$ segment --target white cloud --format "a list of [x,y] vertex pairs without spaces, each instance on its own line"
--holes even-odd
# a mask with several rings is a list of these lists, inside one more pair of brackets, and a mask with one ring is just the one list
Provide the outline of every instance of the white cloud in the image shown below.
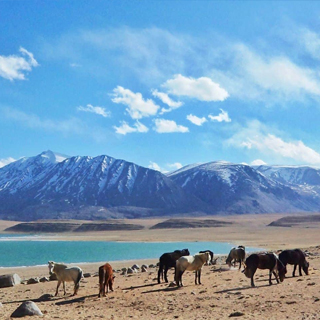
[[181,163],[177,162],[176,163],[168,164],[166,165],[172,170],[177,170],[183,167],[183,165]]
[[214,121],[223,122],[223,121],[227,122],[231,122],[231,118],[230,120],[228,113],[222,109],[220,109],[221,113],[217,116],[208,115],[210,116],[208,116],[210,120]]
[[190,77],[185,77],[180,74],[178,74],[172,79],[167,80],[162,86],[167,89],[169,93],[175,95],[180,96],[184,96],[197,99],[201,101],[224,101],[229,95],[225,89],[221,88],[219,84],[214,82],[208,77],[201,77],[197,79]]
[[194,124],[198,126],[202,126],[203,123],[207,122],[207,119],[204,117],[201,118],[191,114],[189,114],[188,116],[187,114],[187,119]]
[[154,162],[150,161],[148,167],[148,168],[158,171],[162,172],[162,170],[158,164]]
[[16,80],[25,80],[25,72],[31,71],[33,67],[39,66],[38,62],[34,59],[33,54],[29,52],[21,46],[19,50],[21,54],[20,56],[16,55],[2,56],[0,54],[0,76],[11,81]]
[[135,133],[133,132],[145,133],[149,131],[149,129],[138,121],[137,120],[133,127],[129,126],[126,121],[122,121],[121,124],[121,126],[117,127],[118,126],[114,126],[114,128],[118,134],[126,135],[128,133]]
[[258,151],[263,154],[278,160],[281,159],[290,159],[300,164],[305,164],[320,165],[320,154],[311,148],[307,146],[301,141],[286,141],[275,134],[269,132],[272,130],[258,121],[252,121],[247,127],[239,130],[233,137],[228,140],[229,144],[236,147],[247,149],[251,151]]
[[255,159],[257,160],[253,160],[250,165],[255,166],[266,165],[267,163],[260,159]]
[[85,112],[89,112],[94,113],[100,115],[104,117],[108,117],[110,116],[110,112],[106,111],[106,109],[102,107],[97,106],[95,107],[88,103],[86,107],[80,106],[77,109],[77,110]]
[[112,102],[119,104],[119,103],[123,104],[127,106],[126,110],[132,119],[140,119],[144,117],[147,117],[156,115],[158,110],[160,107],[154,103],[151,99],[144,100],[141,93],[135,93],[131,91],[120,86],[119,86],[113,90],[114,94],[113,93],[114,98],[112,98]]
[[177,132],[184,133],[189,132],[189,129],[187,127],[180,125],[178,125],[175,121],[171,120],[159,119],[155,119],[154,121],[155,125],[154,130],[159,133],[172,133]]
[[70,63],[70,67],[74,68],[78,68],[82,66],[81,65],[77,63]]
[[11,157],[7,157],[9,158],[1,159],[0,160],[0,168],[5,166],[17,160]]
[[168,105],[171,109],[170,110],[178,108],[182,106],[183,104],[183,102],[177,101],[173,101],[167,94],[163,92],[159,92],[158,90],[152,90],[152,95],[158,98],[164,103]]

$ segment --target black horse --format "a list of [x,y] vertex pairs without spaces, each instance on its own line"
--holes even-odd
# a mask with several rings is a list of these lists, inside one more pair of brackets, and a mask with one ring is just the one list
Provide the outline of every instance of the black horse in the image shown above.
[[158,283],[160,284],[161,280],[159,279],[164,277],[165,282],[168,282],[167,275],[168,269],[175,267],[176,267],[176,260],[180,258],[182,256],[186,256],[190,255],[190,253],[188,249],[184,249],[182,250],[176,250],[173,252],[164,253],[159,259],[159,260]]
[[293,273],[293,277],[295,277],[295,272],[298,265],[299,265],[299,275],[302,276],[302,268],[306,275],[308,275],[309,262],[306,261],[306,257],[304,253],[299,249],[295,249],[293,250],[285,250],[280,253],[279,256],[280,261],[286,266],[287,264],[294,265]]
[[254,287],[253,277],[257,269],[269,269],[269,284],[272,284],[271,280],[271,276],[273,273],[276,279],[277,283],[279,283],[279,278],[281,282],[284,280],[286,272],[287,272],[286,268],[283,264],[274,253],[265,253],[261,254],[252,254],[246,259],[245,264],[246,266],[243,272],[246,276],[246,277],[251,278],[251,286]]

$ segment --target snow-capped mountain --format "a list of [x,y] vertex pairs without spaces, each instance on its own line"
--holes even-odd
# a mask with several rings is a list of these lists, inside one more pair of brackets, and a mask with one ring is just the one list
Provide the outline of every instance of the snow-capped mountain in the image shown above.
[[[121,206],[145,209],[152,209],[161,213],[188,212],[206,207],[199,200],[185,193],[182,188],[160,172],[142,167],[132,163],[106,156],[91,157],[85,156],[70,157],[58,162],[53,153],[48,151],[35,157],[22,159],[0,169],[0,217],[9,217],[13,219],[27,220],[44,217],[48,218],[65,217],[74,218],[79,216],[79,212],[87,207],[115,208]],[[100,218],[107,217],[107,212],[103,209]],[[41,215],[41,210],[46,213]],[[131,212],[138,210],[133,208]]]
[[317,204],[313,199],[303,199],[301,195],[287,185],[272,179],[247,165],[218,161],[192,166],[187,166],[167,175],[187,192],[194,195],[214,208],[215,213],[250,213],[281,212],[314,211]]
[[237,213],[306,212],[319,211],[320,203],[320,177],[318,169],[307,167],[282,167],[262,166],[256,167],[219,161],[202,164],[192,164],[166,175],[154,170],[142,167],[130,162],[103,155],[95,157],[83,156],[69,157],[46,151],[34,157],[24,158],[0,168],[0,218],[16,220],[55,219],[61,218],[76,219],[94,219],[161,216],[177,214],[182,215],[224,214]]

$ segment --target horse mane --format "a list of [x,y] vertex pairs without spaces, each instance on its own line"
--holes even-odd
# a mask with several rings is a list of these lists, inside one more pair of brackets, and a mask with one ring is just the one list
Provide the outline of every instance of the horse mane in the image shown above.
[[67,267],[67,265],[63,263],[54,263],[54,265],[53,270],[58,271],[64,269],[68,268]]

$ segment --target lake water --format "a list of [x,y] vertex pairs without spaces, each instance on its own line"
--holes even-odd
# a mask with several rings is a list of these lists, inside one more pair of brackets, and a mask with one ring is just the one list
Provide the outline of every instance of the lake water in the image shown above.
[[[227,254],[234,245],[226,243],[210,242],[123,242],[101,241],[51,241],[41,240],[41,237],[35,236],[0,235],[0,267],[29,266],[46,265],[49,260],[68,263],[101,262],[159,258],[164,252],[168,252],[180,249],[188,248],[191,255],[201,250],[210,250],[217,254]],[[246,252],[259,251],[262,249],[254,248],[246,248]]]

